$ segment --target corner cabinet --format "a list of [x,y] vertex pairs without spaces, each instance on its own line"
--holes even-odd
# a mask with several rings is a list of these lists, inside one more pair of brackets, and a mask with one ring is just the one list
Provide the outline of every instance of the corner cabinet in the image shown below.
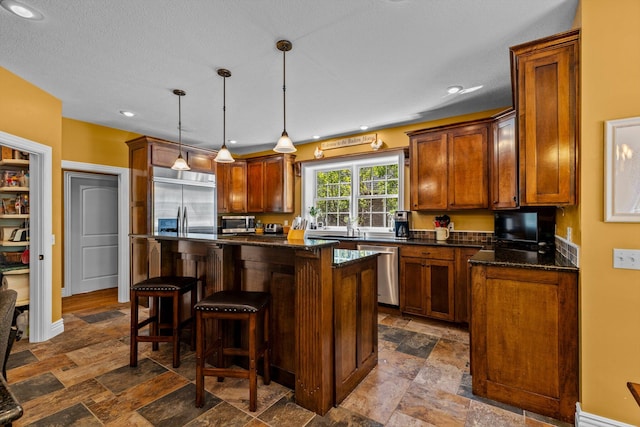
[[24,155],[20,152],[2,146],[2,158],[0,162],[0,270],[2,286],[18,291],[16,306],[21,307],[29,305],[30,299],[28,250],[29,246],[29,162],[28,155]]
[[517,113],[519,152],[520,205],[527,206],[562,205],[573,205],[577,203],[577,153],[579,137],[579,49],[580,30],[575,30],[515,46],[510,48],[514,102]]
[[561,271],[541,270],[485,265],[471,265],[472,287],[472,321],[470,325],[472,390],[475,395],[495,400],[568,422],[574,422],[575,405],[578,400],[578,366],[579,362],[578,343],[578,274],[574,271]]
[[488,144],[491,119],[476,121],[410,132],[410,148],[411,204],[412,210],[420,210],[475,209],[488,207]]
[[282,213],[292,213],[294,209],[294,176],[293,163],[296,155],[286,154],[272,155],[247,159],[247,212]]
[[505,209],[513,209],[519,207],[518,188],[518,152],[517,148],[515,110],[510,110],[496,117],[492,125],[492,130],[493,136],[491,144],[490,183],[490,206],[492,210]]

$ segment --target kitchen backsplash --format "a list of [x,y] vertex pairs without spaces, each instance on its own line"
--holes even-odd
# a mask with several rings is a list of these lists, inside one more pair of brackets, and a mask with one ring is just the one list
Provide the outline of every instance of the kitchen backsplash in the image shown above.
[[[493,232],[471,231],[452,231],[448,240],[450,242],[460,242],[481,244],[486,249],[492,249],[495,242]],[[558,252],[570,261],[575,267],[579,267],[579,246],[557,235],[555,237],[555,246],[556,252]],[[435,230],[414,230],[410,233],[414,239],[422,239],[435,240]]]
[[579,246],[572,242],[570,242],[560,236],[556,235],[555,240],[556,251],[559,252],[566,258],[576,267],[579,267]]

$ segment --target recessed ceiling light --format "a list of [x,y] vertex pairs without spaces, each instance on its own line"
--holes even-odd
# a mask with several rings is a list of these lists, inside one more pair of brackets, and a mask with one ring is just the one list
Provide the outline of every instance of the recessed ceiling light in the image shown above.
[[458,93],[463,90],[463,87],[458,85],[454,85],[456,86],[451,86],[447,88],[447,93],[450,94],[454,94]]
[[369,127],[365,125],[361,125],[360,128],[362,130],[367,130],[368,128]]
[[30,7],[18,2],[14,0],[1,0],[0,5],[7,10],[20,17],[25,19],[34,20],[41,20],[45,17],[40,12]]
[[229,140],[228,142],[231,144],[235,144],[238,142],[235,140]]
[[127,117],[134,117],[135,115],[135,113],[130,111],[124,110],[120,110],[120,114],[121,114]]
[[313,139],[318,139],[321,137],[318,135],[313,135]]

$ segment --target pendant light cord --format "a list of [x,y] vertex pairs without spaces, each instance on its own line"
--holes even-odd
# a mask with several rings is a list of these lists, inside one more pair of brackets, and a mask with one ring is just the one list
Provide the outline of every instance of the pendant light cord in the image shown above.
[[223,79],[223,140],[222,149],[226,148],[226,76],[224,76]]
[[179,107],[179,121],[178,125],[179,131],[179,152],[180,156],[182,155],[181,148],[181,134],[182,130],[181,123],[181,97],[183,97],[179,94],[178,93]]
[[286,134],[286,58],[286,50],[283,50],[283,130]]

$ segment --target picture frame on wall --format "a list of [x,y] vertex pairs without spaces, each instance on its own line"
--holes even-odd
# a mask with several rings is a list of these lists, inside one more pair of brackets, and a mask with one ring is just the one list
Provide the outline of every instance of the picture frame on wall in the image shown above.
[[604,218],[606,222],[640,222],[640,117],[605,121],[605,165]]

